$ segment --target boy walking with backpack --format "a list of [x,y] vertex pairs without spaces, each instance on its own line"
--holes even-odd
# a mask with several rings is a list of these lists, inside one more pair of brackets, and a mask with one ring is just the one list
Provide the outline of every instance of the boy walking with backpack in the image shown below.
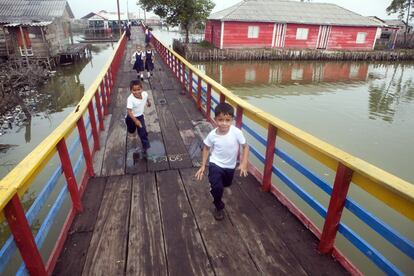
[[211,189],[210,189],[215,207],[214,216],[216,220],[220,220],[224,219],[224,209],[225,205],[222,200],[224,187],[229,187],[232,183],[237,161],[237,156],[241,145],[242,151],[239,168],[240,170],[240,176],[247,176],[247,166],[249,150],[246,140],[241,130],[232,125],[234,117],[234,110],[232,106],[227,103],[219,103],[215,109],[215,120],[217,127],[210,132],[204,140],[204,145],[202,157],[202,163],[200,169],[196,172],[195,176],[197,180],[201,180],[204,174],[205,169],[210,152],[212,153],[209,160],[208,177]]

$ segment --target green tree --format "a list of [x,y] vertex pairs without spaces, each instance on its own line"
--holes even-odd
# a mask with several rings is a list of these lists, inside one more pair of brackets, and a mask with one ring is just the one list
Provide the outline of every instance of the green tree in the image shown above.
[[[404,36],[404,43],[406,43],[407,35],[408,32],[410,27],[409,26],[409,20],[413,18],[414,16],[414,12],[412,11],[412,7],[414,4],[414,0],[392,0],[391,4],[387,7],[386,11],[387,11],[388,15],[397,13],[399,14],[399,18],[402,19],[406,27],[405,29]],[[406,19],[404,22],[404,17],[406,17]]]
[[144,9],[147,11],[153,11],[157,15],[166,20],[166,23],[175,26],[181,26],[185,30],[186,34],[186,42],[189,43],[189,32],[192,25],[201,21],[205,21],[214,7],[216,5],[210,0],[139,0],[138,3]]

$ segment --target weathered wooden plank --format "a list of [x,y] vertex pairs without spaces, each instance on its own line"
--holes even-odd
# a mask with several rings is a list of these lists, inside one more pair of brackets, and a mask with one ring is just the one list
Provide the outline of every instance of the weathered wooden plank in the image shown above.
[[126,275],[167,275],[167,268],[165,256],[164,240],[162,230],[160,212],[158,202],[156,182],[154,173],[147,173],[138,175],[133,177],[132,192],[131,212],[129,232],[128,260],[126,270]]
[[105,117],[104,122],[104,126],[105,130],[104,131],[100,131],[98,130],[100,142],[100,150],[96,151],[93,157],[93,165],[96,178],[97,177],[102,176],[102,169],[107,137],[108,137],[110,122],[111,122],[112,114],[109,114]]
[[[191,98],[187,95],[182,95],[178,97],[179,100],[182,104],[184,108],[184,110],[187,114],[188,117],[193,121],[199,121],[204,120],[204,116],[203,115],[198,109],[195,103],[192,98]],[[212,114],[214,114],[213,111]]]
[[146,161],[140,153],[142,148],[140,139],[139,138],[137,133],[136,132],[132,134],[128,133],[127,134],[127,138],[126,147],[127,145],[126,154],[126,166],[125,170],[126,174],[133,174],[142,173],[147,171],[147,163]]
[[189,204],[186,197],[178,171],[165,171],[156,173],[160,204],[161,214],[163,225],[169,275],[213,275],[213,271],[205,250],[202,239],[199,232]]
[[283,238],[285,233],[279,233],[273,230],[259,211],[240,189],[240,185],[247,185],[241,177],[234,177],[233,185],[225,190],[224,200],[226,203],[226,211],[232,221],[235,225],[240,236],[248,248],[249,252],[262,275],[306,275],[306,273],[293,253],[288,250]]
[[148,153],[147,164],[148,171],[155,172],[153,171],[158,171],[167,170],[170,168],[167,155],[164,144],[164,141],[162,136],[161,133],[157,132],[150,132],[148,135],[151,145],[147,152]]
[[[239,186],[243,192],[249,199],[258,211],[265,219],[267,223],[276,233],[275,238],[283,239],[286,246],[285,250],[290,251],[300,262],[305,271],[310,275],[319,274],[323,266],[324,275],[343,275],[348,274],[345,270],[339,263],[334,261],[331,256],[322,255],[317,252],[318,240],[301,222],[292,215],[288,209],[284,206],[270,193],[264,193],[260,191],[260,185],[254,177],[249,175],[248,177],[243,179],[243,183]],[[237,177],[235,182],[238,182]]]
[[98,216],[96,224],[86,259],[82,275],[123,275],[126,262],[126,256],[128,240],[128,229],[130,208],[131,188],[131,176],[118,176],[114,177],[109,177],[106,183],[104,195]]
[[[136,79],[136,71],[134,70],[132,70],[132,65],[127,65],[127,67],[125,68],[121,68],[125,70],[123,70],[118,72],[117,79],[117,83],[119,87],[119,88],[123,88],[127,94],[128,97],[129,93],[129,90],[130,82],[135,79]],[[125,105],[126,107],[126,103],[125,101]]]
[[175,123],[172,115],[165,105],[158,105],[157,108],[161,128],[166,150],[167,150],[167,156],[170,163],[170,166],[172,169],[177,168],[187,168],[192,167],[192,163],[188,153],[181,139],[179,132]]
[[83,212],[78,214],[75,218],[70,229],[63,249],[53,272],[53,275],[80,275],[82,271],[86,258],[86,254],[90,243],[101,203],[106,182],[106,178],[91,178],[87,186],[82,199],[83,208]]
[[112,118],[105,149],[104,158],[102,169],[102,175],[106,176],[115,175],[122,175],[125,173],[126,151],[126,126],[124,120],[125,116],[123,112],[125,108],[117,108],[112,115]]
[[194,177],[196,169],[185,169],[180,170],[185,189],[187,194],[203,238],[211,262],[216,275],[259,275],[259,272],[250,256],[247,248],[240,236],[237,230],[237,225],[233,225],[229,218],[222,221],[216,221],[211,213],[215,208],[212,202],[212,198],[209,192],[209,184],[206,176],[201,182],[196,181]]

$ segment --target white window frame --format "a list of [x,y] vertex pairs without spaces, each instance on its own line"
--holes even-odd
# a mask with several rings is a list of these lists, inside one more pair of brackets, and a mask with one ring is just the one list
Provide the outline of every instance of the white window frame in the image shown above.
[[292,68],[291,75],[291,80],[303,80],[304,69],[302,68]]
[[296,40],[307,40],[308,38],[309,28],[297,28],[296,35]]
[[364,44],[366,42],[366,38],[367,34],[366,32],[358,32],[356,38],[356,44]]
[[255,81],[256,79],[256,70],[254,68],[250,68],[245,71],[245,81],[248,82]]
[[[32,48],[26,48],[27,50],[27,56],[32,56],[34,55],[33,52]],[[24,47],[19,47],[20,52],[21,56],[26,56]]]
[[248,26],[248,32],[247,37],[250,38],[257,38],[259,37],[259,33],[260,29],[259,26]]

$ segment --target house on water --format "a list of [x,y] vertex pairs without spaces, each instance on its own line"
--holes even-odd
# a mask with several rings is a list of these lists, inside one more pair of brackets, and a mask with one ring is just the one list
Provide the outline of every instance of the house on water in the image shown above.
[[[81,18],[82,20],[86,20],[88,22],[87,26],[88,26],[87,32],[96,33],[111,33],[118,28],[118,12],[110,12],[102,10],[98,12],[91,12]],[[133,13],[120,13],[120,17],[121,25],[126,24],[131,21],[138,21],[138,16]]]
[[10,59],[19,59],[23,58],[46,61],[49,65],[58,56],[59,52],[66,50],[71,43],[71,27],[70,23],[74,16],[66,0],[12,0],[0,0],[0,56]]
[[380,35],[382,23],[360,15],[334,4],[289,1],[285,0],[245,0],[237,4],[209,16],[205,30],[205,40],[213,44],[218,48],[289,48],[312,49],[345,50],[370,50],[374,48],[376,39]]

